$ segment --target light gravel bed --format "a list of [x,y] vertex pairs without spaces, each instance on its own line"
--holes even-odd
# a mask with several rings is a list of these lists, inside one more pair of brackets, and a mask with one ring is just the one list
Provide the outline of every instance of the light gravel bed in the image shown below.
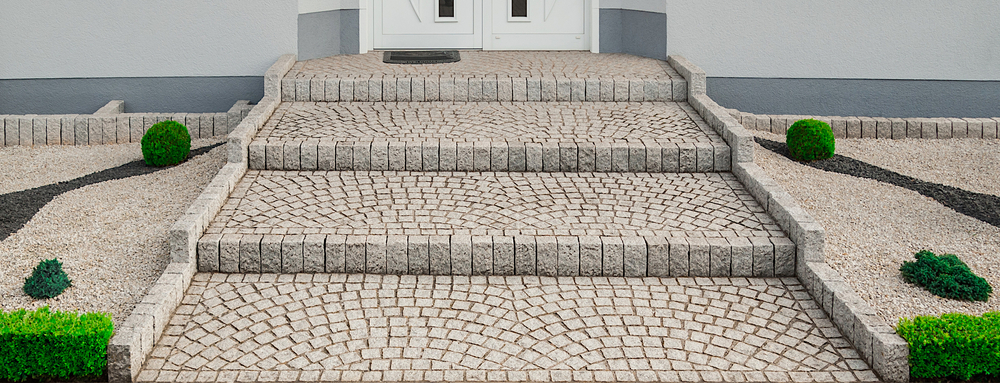
[[[48,304],[55,310],[98,311],[111,313],[115,324],[119,326],[168,264],[167,230],[187,208],[225,163],[226,153],[224,144],[179,166],[145,175],[94,184],[60,195],[39,211],[22,229],[0,242],[0,308],[7,311],[19,308],[34,308]],[[0,193],[23,190],[73,178],[142,159],[140,145],[128,144],[85,147],[67,147],[61,146],[0,148]],[[58,257],[74,284],[57,298],[36,302],[22,292],[23,283],[39,261]],[[193,141],[192,149],[218,143],[218,138]]]
[[[840,273],[845,279],[886,321],[895,326],[900,318],[956,312],[976,314],[1000,309],[1000,228],[961,214],[913,191],[871,180],[818,170],[792,161],[757,145],[754,160],[826,228],[825,261]],[[972,139],[924,140],[837,139],[837,153],[919,179],[943,184],[981,193],[1000,195],[1000,141]],[[977,274],[988,280],[996,292],[987,302],[971,303],[940,298],[919,287],[904,282],[898,270],[902,263],[913,259],[914,253],[925,248],[936,253],[955,253]],[[753,132],[760,137],[784,143],[784,136],[763,132]]]

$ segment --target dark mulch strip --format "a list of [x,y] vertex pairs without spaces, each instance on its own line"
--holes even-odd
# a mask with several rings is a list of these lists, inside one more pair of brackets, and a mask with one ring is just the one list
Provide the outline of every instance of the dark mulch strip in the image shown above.
[[[965,215],[982,221],[1000,228],[1000,197],[992,195],[972,192],[950,186],[924,181],[885,169],[848,157],[835,154],[832,158],[808,162],[798,162],[804,165],[821,170],[849,175],[855,177],[871,179],[917,192],[933,199],[945,206]],[[765,148],[793,160],[790,155],[786,145],[782,143],[757,137],[756,142]]]
[[[0,195],[0,242],[20,229],[42,208],[57,196],[70,191],[90,185],[111,180],[121,179],[153,173],[171,167],[148,167],[143,160],[138,160],[116,167],[93,173],[71,180],[20,191]],[[189,159],[207,152],[225,143],[219,143],[213,145],[191,150]]]

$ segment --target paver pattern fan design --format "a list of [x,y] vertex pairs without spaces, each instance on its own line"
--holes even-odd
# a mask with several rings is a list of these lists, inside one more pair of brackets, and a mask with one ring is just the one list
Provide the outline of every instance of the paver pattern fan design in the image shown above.
[[246,275],[198,274],[156,350],[143,379],[172,379],[199,374],[241,370],[241,379],[254,380],[282,376],[303,380],[490,381],[672,381],[737,379],[743,381],[793,379],[797,381],[846,381],[875,380],[871,372],[795,279],[689,278],[584,278],[397,276],[326,274]]
[[784,236],[780,229],[730,173],[669,174],[665,173],[530,173],[302,172],[250,171],[233,193],[230,200],[208,229],[209,233],[272,234],[409,235],[595,235],[634,236],[638,235],[721,236]]
[[704,124],[691,108],[675,102],[613,103],[572,103],[568,102],[534,103],[473,102],[467,103],[437,102],[386,103],[380,102],[325,103],[320,102],[289,102],[281,105],[258,135],[268,141],[313,140],[384,140],[445,139],[453,141],[502,140],[526,142],[627,142],[689,143],[702,142],[725,144],[722,138]]

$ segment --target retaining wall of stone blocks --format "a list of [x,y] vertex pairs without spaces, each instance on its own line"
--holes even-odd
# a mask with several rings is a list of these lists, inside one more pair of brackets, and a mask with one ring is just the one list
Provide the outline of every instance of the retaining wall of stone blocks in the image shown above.
[[[108,347],[108,378],[111,383],[134,381],[147,357],[177,308],[197,269],[196,251],[198,238],[203,234],[208,224],[218,213],[231,192],[247,170],[246,156],[242,161],[231,161],[223,167],[179,220],[172,225],[168,232],[171,261],[164,272],[125,321],[123,326],[117,328]],[[231,131],[229,142],[232,154],[233,134],[242,131],[256,131],[270,116],[276,105],[262,102],[256,105],[245,115],[241,114],[241,120],[234,130],[227,127],[226,132]],[[275,77],[273,71],[279,71],[289,57],[284,55],[265,77],[265,100],[270,93],[272,101],[278,99],[274,96],[280,92],[280,79],[284,72]],[[242,142],[237,136],[236,143]],[[293,63],[295,56],[290,56]]]
[[257,273],[342,273],[463,275],[612,276],[620,277],[711,276],[775,277],[794,275],[794,244],[785,237],[677,238],[649,237],[542,236],[388,236],[384,235],[356,236],[314,234],[290,235],[207,234],[198,241],[198,270],[204,272]]
[[795,122],[802,119],[816,119],[829,123],[836,138],[880,138],[889,139],[922,138],[942,139],[957,138],[972,138],[993,139],[1000,138],[1000,117],[988,118],[897,118],[787,115],[762,115],[742,112],[729,108],[727,112],[749,129],[785,134],[790,126]]
[[155,123],[168,120],[173,120],[186,125],[192,138],[205,138],[226,135],[230,133],[249,112],[252,106],[246,101],[239,101],[226,113],[123,113],[125,101],[113,100],[93,114],[87,115],[0,115],[0,146],[81,145],[90,145],[140,142],[143,135]]
[[729,171],[731,162],[730,147],[721,143],[682,143],[662,146],[656,143],[530,143],[499,141],[451,142],[440,141],[352,142],[258,142],[249,144],[249,168],[257,170],[333,170],[466,171],[559,172],[708,172]]
[[[704,72],[682,57],[672,56],[667,60],[689,83],[688,101],[712,127],[718,131],[733,149],[732,171],[754,197],[779,224],[795,244],[795,274],[837,327],[853,344],[859,353],[884,381],[894,383],[909,382],[908,344],[887,323],[875,314],[874,309],[858,296],[839,274],[825,263],[823,257],[825,231],[782,187],[753,162],[753,136],[741,125],[741,121],[748,122],[751,129],[782,127],[781,134],[797,119],[772,119],[768,116],[766,121],[755,116],[736,113],[721,107],[705,94]],[[864,127],[869,127],[871,137],[899,138],[899,122],[879,125],[879,120],[838,120],[827,121],[835,123],[834,132],[844,134],[838,137],[864,136]],[[935,122],[934,138],[942,137],[937,134],[939,125]],[[921,137],[925,136],[921,120]],[[983,126],[995,126],[987,123],[983,119]]]
[[684,101],[688,92],[687,81],[680,79],[601,78],[559,78],[551,77],[529,78],[494,77],[482,78],[448,77],[431,77],[327,78],[286,78],[282,80],[281,101],[364,102],[384,101],[389,102],[458,101],[464,102],[531,101],[585,101],[598,102]]

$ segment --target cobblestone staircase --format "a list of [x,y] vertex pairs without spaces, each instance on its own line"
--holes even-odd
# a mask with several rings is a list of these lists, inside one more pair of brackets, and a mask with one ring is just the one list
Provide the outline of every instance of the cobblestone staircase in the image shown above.
[[666,62],[629,56],[581,53],[467,52],[459,64],[394,67],[380,62],[378,53],[298,62],[282,81],[283,102],[249,146],[249,169],[197,245],[198,273],[139,377],[143,381],[864,381],[877,379],[794,277],[795,263],[795,246],[730,172],[730,148],[685,101],[687,83]]

